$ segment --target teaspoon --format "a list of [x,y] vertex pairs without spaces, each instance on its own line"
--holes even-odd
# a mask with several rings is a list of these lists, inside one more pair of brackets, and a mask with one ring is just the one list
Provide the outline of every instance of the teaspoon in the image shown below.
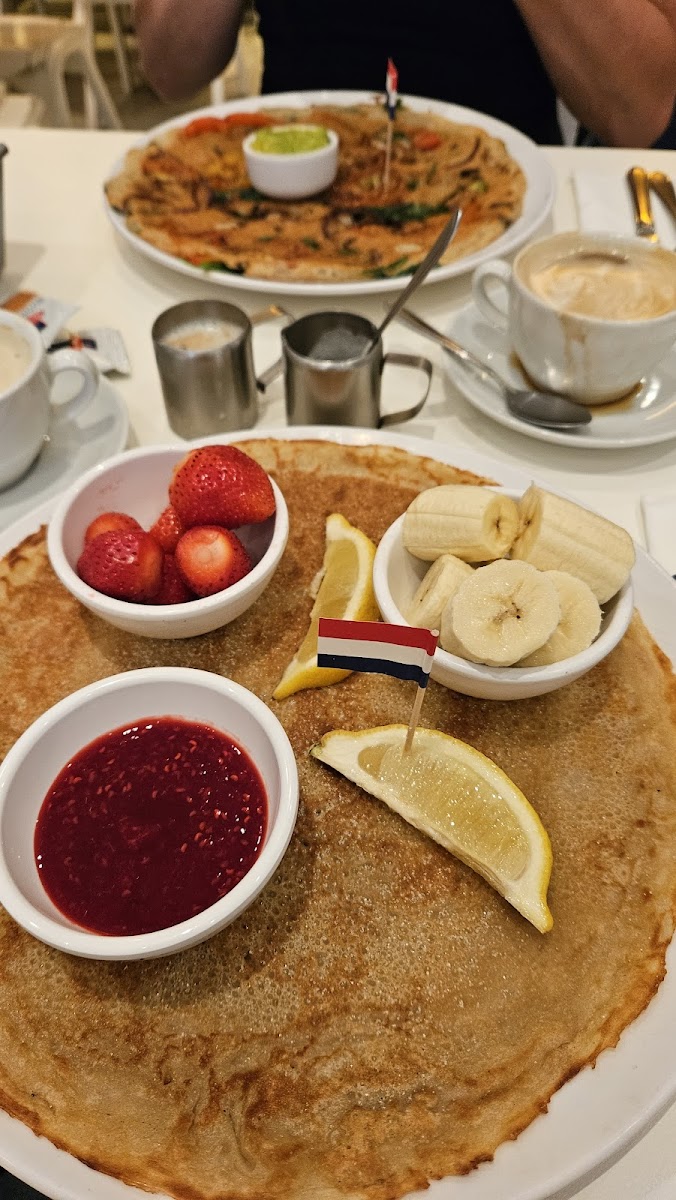
[[504,397],[508,410],[519,419],[538,426],[565,429],[587,424],[593,419],[588,408],[557,394],[514,388],[509,385],[494,371],[457,342],[437,330],[411,311],[404,308],[399,314],[399,320],[441,344],[447,352],[498,389]]
[[437,264],[455,235],[462,217],[462,212],[461,208],[456,208],[453,212],[425,257],[417,266],[408,284],[397,296],[372,338],[371,344],[378,340],[387,326],[400,312],[407,301],[422,283],[429,273]]

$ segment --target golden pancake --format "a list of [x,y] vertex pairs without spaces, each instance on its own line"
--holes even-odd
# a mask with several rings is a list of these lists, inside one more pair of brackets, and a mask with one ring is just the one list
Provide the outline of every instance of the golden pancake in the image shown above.
[[272,882],[237,922],[203,945],[165,960],[104,964],[71,958],[40,944],[0,911],[0,1106],[91,1166],[141,1188],[195,1200],[393,1200],[437,1177],[469,1171],[545,1110],[553,1092],[610,1046],[650,1000],[662,979],[676,903],[676,694],[670,667],[637,618],[616,650],[586,677],[549,695],[510,704],[472,700],[430,683],[422,722],[468,741],[497,762],[527,795],[551,836],[555,863],[549,895],[555,928],[541,936],[477,875],[376,801],[308,756],[308,750],[327,730],[407,721],[415,687],[387,677],[355,674],[336,686],[272,702],[271,692],[304,632],[312,602],[310,584],[323,558],[325,517],[338,510],[376,540],[422,487],[475,477],[389,448],[253,440],[241,444],[276,477],[290,506],[291,534],[287,551],[267,592],[240,620],[208,636],[172,643],[135,638],[105,624],[77,604],[50,572],[42,532],[27,539],[4,562],[0,576],[0,753],[47,707],[74,689],[113,672],[164,663],[201,667],[229,675],[261,696],[284,723],[297,755],[301,787],[299,820],[288,851]]
[[[226,118],[202,117],[162,134],[143,148],[129,151],[122,171],[105,185],[109,204],[124,216],[129,230],[165,253],[205,268],[267,279],[310,282],[378,279],[410,274],[427,252],[456,204],[463,208],[462,224],[441,262],[446,263],[478,251],[499,237],[520,215],[526,183],[522,170],[499,140],[477,127],[457,124],[433,113],[399,109],[396,118],[388,186],[383,183],[387,120],[382,104],[360,104],[351,106],[317,105],[302,109],[265,108],[249,114],[235,113]],[[318,124],[334,130],[340,138],[339,172],[333,185],[320,195],[300,201],[277,201],[261,195],[250,186],[241,142],[261,122]]]

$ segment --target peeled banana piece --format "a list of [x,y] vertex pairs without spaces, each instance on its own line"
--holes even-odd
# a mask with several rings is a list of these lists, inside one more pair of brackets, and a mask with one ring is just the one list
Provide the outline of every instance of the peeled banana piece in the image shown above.
[[601,516],[532,484],[519,503],[520,531],[511,549],[512,559],[525,561],[545,572],[560,571],[576,576],[588,585],[599,603],[603,604],[618,592],[628,578],[635,561],[635,552],[632,539],[628,532]]
[[492,666],[512,666],[545,644],[559,624],[561,617],[561,608],[556,587],[546,574],[523,562],[500,560],[476,569],[470,578],[464,581],[442,613],[440,635],[440,643],[443,649],[472,661]]
[[509,497],[480,486],[468,485],[441,485],[422,492],[413,500],[404,516],[402,535],[404,547],[416,557],[426,561],[433,561],[445,554],[450,554],[468,563],[485,562],[500,558],[507,554],[519,529],[519,514],[516,502]]
[[589,586],[580,579],[566,572],[550,571],[544,573],[556,589],[561,609],[561,617],[559,623],[547,642],[520,662],[518,666],[529,667],[546,666],[566,659],[589,647],[599,633],[602,617],[601,608]]
[[465,579],[472,574],[472,567],[451,554],[443,554],[435,561],[426,573],[417,590],[405,615],[409,623],[414,626],[431,629],[439,629],[443,609]]

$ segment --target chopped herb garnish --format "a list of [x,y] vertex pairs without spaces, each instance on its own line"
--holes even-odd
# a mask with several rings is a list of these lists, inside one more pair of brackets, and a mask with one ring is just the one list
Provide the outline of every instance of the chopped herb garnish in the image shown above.
[[304,245],[313,250],[320,250],[320,243],[314,239],[309,237],[303,237],[301,240]]
[[375,268],[366,272],[369,277],[376,279],[392,278],[411,273],[413,269],[411,266],[405,267],[408,262],[408,256],[406,255],[385,266]]
[[219,261],[209,261],[199,264],[202,270],[209,271],[229,273],[237,275],[242,275],[246,274],[244,265],[238,264],[234,267],[229,266]]
[[423,220],[430,216],[441,214],[449,211],[447,203],[443,202],[436,205],[432,205],[421,203],[410,202],[379,207],[365,207],[353,211],[352,216],[355,224],[360,225],[371,223],[397,227],[411,221]]
[[419,184],[419,180],[415,178],[412,178],[407,181],[406,186],[409,191],[414,191],[418,188]]

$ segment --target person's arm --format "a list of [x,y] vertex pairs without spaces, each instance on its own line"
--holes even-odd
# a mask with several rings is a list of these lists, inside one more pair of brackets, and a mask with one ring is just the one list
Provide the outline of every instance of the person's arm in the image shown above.
[[135,0],[135,23],[139,46],[142,71],[153,88],[163,99],[182,99],[191,95],[213,79],[225,68],[235,49],[244,0]]
[[577,119],[608,145],[647,147],[662,133],[670,119],[676,96],[676,0],[515,0],[557,92]]

